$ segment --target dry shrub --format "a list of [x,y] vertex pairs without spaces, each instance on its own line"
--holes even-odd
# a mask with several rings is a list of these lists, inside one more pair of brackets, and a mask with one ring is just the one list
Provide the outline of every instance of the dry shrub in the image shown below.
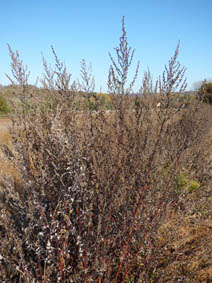
[[147,282],[155,276],[162,248],[157,239],[158,229],[165,220],[167,212],[172,209],[177,211],[180,194],[176,189],[177,178],[182,170],[192,171],[193,176],[199,176],[199,161],[204,168],[204,147],[199,146],[203,137],[208,129],[208,125],[201,115],[201,106],[194,103],[186,105],[172,98],[171,93],[179,89],[183,91],[186,85],[183,78],[185,70],[177,61],[179,46],[159,82],[160,106],[153,95],[157,88],[152,86],[151,76],[145,73],[140,95],[130,96],[138,71],[138,66],[134,78],[127,88],[127,75],[134,53],[128,46],[123,18],[122,27],[122,34],[119,47],[115,48],[117,61],[110,55],[112,62],[109,73],[108,84],[112,108],[110,112],[101,108],[93,96],[93,112],[89,111],[89,104],[93,87],[92,75],[83,60],[82,65],[82,77],[81,90],[87,93],[87,102],[83,98],[81,113],[77,111],[82,100],[74,84],[70,84],[70,76],[52,48],[56,61],[55,70],[50,70],[44,58],[45,77],[42,82],[47,95],[39,98],[27,88],[28,74],[17,52],[15,53],[9,48],[12,61],[12,71],[18,85],[20,105],[14,105],[13,128],[11,132],[15,151],[4,148],[4,152],[17,171],[22,181],[17,184],[11,176],[2,181],[0,226],[1,228],[0,279],[16,282],[140,282]]

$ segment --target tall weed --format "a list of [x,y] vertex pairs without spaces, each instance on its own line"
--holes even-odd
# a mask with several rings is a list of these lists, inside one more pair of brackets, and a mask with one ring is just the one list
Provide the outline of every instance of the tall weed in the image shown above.
[[[12,61],[11,65],[14,78],[9,79],[20,86],[18,96],[22,104],[14,105],[12,137],[15,150],[4,149],[5,154],[16,169],[22,182],[18,183],[10,176],[2,180],[0,225],[1,229],[0,270],[1,281],[27,282],[150,282],[157,270],[161,249],[157,241],[158,228],[163,224],[170,210],[177,210],[180,194],[176,189],[179,176],[182,170],[187,170],[199,179],[199,162],[204,166],[204,152],[200,144],[207,129],[207,123],[202,118],[201,105],[181,102],[169,95],[179,90],[183,91],[187,85],[184,76],[185,69],[177,61],[179,44],[163,75],[154,87],[150,74],[146,72],[142,84],[142,93],[132,96],[132,89],[139,70],[139,63],[132,81],[127,85],[128,72],[135,52],[128,45],[123,17],[122,26],[122,34],[119,45],[115,50],[115,58],[110,53],[111,63],[108,79],[111,111],[103,109],[94,95],[94,84],[90,70],[82,60],[81,69],[82,80],[80,90],[87,93],[86,99],[82,99],[65,66],[60,61],[52,47],[53,54],[55,58],[55,69],[50,69],[43,57],[45,75],[42,82],[48,98],[48,108],[45,99],[39,98],[32,92],[27,91],[28,79],[27,69],[23,64],[18,53],[9,48]],[[93,112],[89,107],[92,98]],[[160,97],[160,104],[156,96]]]

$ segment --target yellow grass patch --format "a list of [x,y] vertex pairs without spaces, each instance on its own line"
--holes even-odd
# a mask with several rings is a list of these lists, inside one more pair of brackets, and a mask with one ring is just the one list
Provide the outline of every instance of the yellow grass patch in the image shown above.
[[10,146],[11,144],[11,136],[8,129],[4,129],[0,130],[0,144],[4,144]]
[[1,118],[0,121],[0,144],[3,144],[10,145],[11,141],[11,137],[9,132],[9,128],[11,125],[11,120],[7,118]]
[[[10,125],[11,127],[11,120],[7,118],[0,118],[0,145],[6,145],[10,147],[12,146],[11,140],[11,136],[9,130]],[[18,176],[16,169],[12,166],[14,165],[8,163],[3,157],[1,153],[0,154],[0,175],[3,176],[10,175],[16,178],[17,180]]]
[[11,176],[18,180],[18,175],[17,171],[12,165],[5,161],[1,160],[0,163],[0,175],[4,177],[5,176]]
[[163,280],[165,280],[160,282],[172,282],[167,280],[173,277],[173,273],[176,277],[178,273],[179,277],[183,274],[187,276],[193,275],[193,282],[211,282],[212,274],[212,249],[211,251],[212,243],[211,233],[212,225],[212,220],[207,220],[193,219],[192,223],[190,223],[189,218],[186,218],[177,221],[177,218],[174,218],[169,221],[165,223],[159,228],[158,235],[159,240],[161,245],[165,245],[164,255],[161,259],[161,265],[165,268]]

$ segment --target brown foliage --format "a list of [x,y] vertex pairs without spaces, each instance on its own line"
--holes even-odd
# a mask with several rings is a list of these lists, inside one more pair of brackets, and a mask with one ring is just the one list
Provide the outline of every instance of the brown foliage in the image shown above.
[[[8,147],[6,154],[19,173],[22,183],[16,185],[12,177],[2,180],[0,225],[1,229],[0,275],[1,280],[9,280],[15,282],[140,282],[147,282],[156,276],[164,247],[158,243],[158,229],[165,221],[168,212],[177,211],[181,195],[177,190],[177,178],[181,171],[187,171],[200,180],[205,176],[206,165],[204,147],[200,146],[204,136],[209,128],[201,110],[201,105],[181,103],[169,95],[179,88],[184,88],[185,84],[183,78],[184,70],[177,61],[179,45],[163,77],[163,81],[158,83],[160,87],[160,106],[154,95],[151,80],[151,76],[145,75],[143,85],[145,92],[135,97],[130,96],[138,71],[138,66],[134,78],[127,88],[127,74],[134,54],[128,46],[123,18],[120,45],[116,49],[117,61],[110,55],[112,62],[109,73],[108,85],[113,106],[110,112],[98,108],[98,103],[95,103],[96,111],[92,112],[83,104],[84,111],[76,112],[78,104],[81,100],[70,81],[70,76],[52,48],[56,61],[55,70],[50,70],[44,58],[45,75],[43,85],[48,95],[48,103],[35,95],[26,91],[28,76],[19,55],[10,49],[13,73],[20,86],[19,94],[21,103],[14,111],[12,136],[15,149],[13,153]],[[86,63],[82,61],[82,79],[87,92],[93,91],[93,81],[87,71]]]

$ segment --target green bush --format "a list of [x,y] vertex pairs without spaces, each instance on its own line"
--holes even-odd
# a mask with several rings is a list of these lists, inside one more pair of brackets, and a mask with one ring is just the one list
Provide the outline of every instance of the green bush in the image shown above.
[[6,100],[3,96],[4,95],[0,94],[0,114],[7,114],[9,111],[9,107]]
[[198,92],[198,96],[200,100],[206,103],[212,104],[212,82],[210,82],[204,81],[201,86]]

